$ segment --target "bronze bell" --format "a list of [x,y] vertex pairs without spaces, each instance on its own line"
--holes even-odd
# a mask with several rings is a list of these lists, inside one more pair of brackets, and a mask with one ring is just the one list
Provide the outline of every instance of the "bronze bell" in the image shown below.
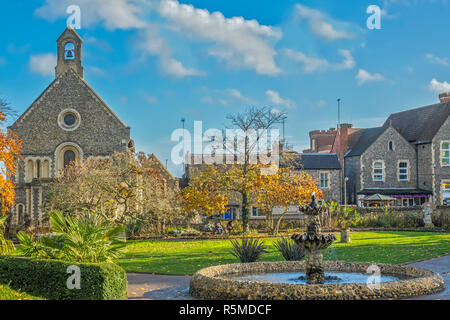
[[74,57],[73,54],[73,50],[67,50],[67,54],[66,57],[69,58],[73,58]]

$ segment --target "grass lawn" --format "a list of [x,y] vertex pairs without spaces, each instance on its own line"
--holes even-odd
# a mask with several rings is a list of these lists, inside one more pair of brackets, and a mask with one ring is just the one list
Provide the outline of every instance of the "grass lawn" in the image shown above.
[[18,292],[12,289],[8,286],[0,284],[0,300],[46,300],[43,298],[37,297],[29,295],[30,294]]
[[[229,253],[231,249],[230,240],[208,240],[206,241],[131,241],[127,244],[123,256],[116,261],[128,272],[168,274],[191,275],[200,269],[205,267],[222,264],[235,263],[239,261]],[[339,260],[357,262],[372,262],[397,264],[450,254],[450,233],[399,232],[360,232],[351,234],[352,243],[348,244],[337,243],[323,253],[326,260]],[[281,261],[282,257],[273,246],[274,239],[264,239],[268,252],[263,255],[261,261]]]

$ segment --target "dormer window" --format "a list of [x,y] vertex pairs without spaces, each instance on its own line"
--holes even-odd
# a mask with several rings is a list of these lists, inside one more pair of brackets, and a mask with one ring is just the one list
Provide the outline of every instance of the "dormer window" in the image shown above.
[[73,60],[75,57],[75,48],[73,44],[74,43],[68,42],[65,46],[65,60]]
[[391,151],[393,150],[393,142],[391,141],[389,141],[388,146],[388,150]]

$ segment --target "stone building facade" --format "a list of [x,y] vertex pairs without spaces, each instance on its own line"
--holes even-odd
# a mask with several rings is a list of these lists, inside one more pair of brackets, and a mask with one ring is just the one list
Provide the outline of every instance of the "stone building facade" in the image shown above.
[[12,130],[22,141],[22,158],[19,162],[17,173],[14,178],[16,185],[16,205],[12,208],[11,229],[18,229],[25,226],[38,227],[42,226],[42,206],[48,186],[54,177],[58,176],[63,168],[72,162],[89,157],[107,157],[115,152],[124,152],[133,148],[133,142],[130,138],[130,127],[124,124],[102,99],[97,94],[84,79],[84,72],[82,62],[82,40],[73,29],[67,28],[57,40],[57,62],[55,79],[8,130]]
[[441,98],[440,103],[393,114],[388,118],[383,126],[378,128],[361,129],[345,144],[339,153],[345,157],[344,173],[348,180],[346,184],[347,192],[346,203],[355,204],[361,204],[361,200],[368,196],[375,194],[380,194],[395,198],[395,205],[405,207],[418,206],[431,200],[435,205],[450,205],[450,101]]

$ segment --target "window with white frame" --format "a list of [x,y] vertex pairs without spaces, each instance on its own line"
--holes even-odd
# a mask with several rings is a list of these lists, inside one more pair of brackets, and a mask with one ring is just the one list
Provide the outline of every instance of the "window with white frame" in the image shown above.
[[448,181],[442,183],[442,204],[445,205],[450,206],[450,181]]
[[374,161],[373,170],[373,180],[376,181],[383,181],[383,162],[379,161],[375,162]]
[[409,180],[409,176],[408,171],[409,170],[408,166],[408,162],[402,161],[400,161],[398,167],[398,172],[399,180],[402,181],[407,181]]
[[258,208],[254,207],[252,207],[252,217],[258,217],[259,215]]
[[329,188],[329,174],[327,173],[320,173],[320,188],[327,189]]
[[391,141],[389,141],[388,146],[388,150],[391,151],[393,150],[393,142]]
[[441,147],[441,164],[445,166],[449,166],[450,164],[450,142],[442,142]]

